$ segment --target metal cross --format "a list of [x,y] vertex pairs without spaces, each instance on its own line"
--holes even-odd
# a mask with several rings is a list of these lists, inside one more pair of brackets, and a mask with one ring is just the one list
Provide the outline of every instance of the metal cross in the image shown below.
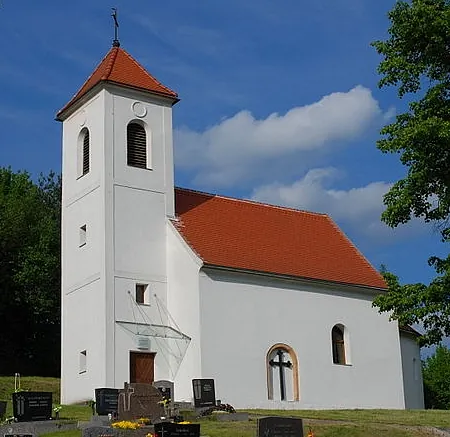
[[285,367],[290,368],[292,367],[292,363],[290,361],[284,362],[283,359],[285,351],[281,350],[283,349],[278,349],[276,353],[278,357],[278,362],[273,359],[270,360],[269,363],[272,367],[279,367],[280,392],[281,396],[281,400],[285,400],[285,380],[284,369]]
[[119,25],[117,17],[117,8],[112,8],[112,17],[114,21],[114,34],[113,47],[120,47],[120,43],[118,39],[118,31]]

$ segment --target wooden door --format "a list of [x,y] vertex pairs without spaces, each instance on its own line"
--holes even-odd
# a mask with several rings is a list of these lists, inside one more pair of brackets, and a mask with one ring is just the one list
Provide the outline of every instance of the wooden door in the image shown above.
[[130,352],[130,383],[154,383],[154,361],[156,353],[136,352]]

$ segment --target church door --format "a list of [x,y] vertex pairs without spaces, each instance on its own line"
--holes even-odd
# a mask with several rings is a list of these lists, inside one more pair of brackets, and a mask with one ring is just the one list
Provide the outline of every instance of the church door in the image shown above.
[[156,353],[134,352],[130,351],[130,383],[154,383],[154,361]]

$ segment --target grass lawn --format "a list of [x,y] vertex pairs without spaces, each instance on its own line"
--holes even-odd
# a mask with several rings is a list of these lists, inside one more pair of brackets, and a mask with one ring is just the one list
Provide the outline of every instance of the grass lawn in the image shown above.
[[[286,410],[282,411],[276,411],[276,415],[282,415],[312,419],[329,420],[344,421],[348,421],[359,424],[369,423],[388,424],[395,424],[413,426],[433,426],[437,427],[450,428],[450,411],[444,410],[300,410],[290,411]],[[274,412],[270,410],[252,410],[251,413],[255,415],[272,415]]]

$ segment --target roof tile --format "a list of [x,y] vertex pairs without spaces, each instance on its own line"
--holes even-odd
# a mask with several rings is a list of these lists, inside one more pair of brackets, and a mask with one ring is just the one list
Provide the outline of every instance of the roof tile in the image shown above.
[[175,224],[182,236],[205,264],[304,278],[365,286],[385,289],[386,285],[382,277],[327,215],[280,207],[177,188],[176,193],[176,213],[179,219]]
[[167,97],[178,100],[178,94],[165,86],[150,74],[130,55],[126,51],[119,47],[112,47],[110,50],[72,99],[57,113],[57,119],[66,110],[82,97],[90,90],[99,83],[104,81],[139,89]]

